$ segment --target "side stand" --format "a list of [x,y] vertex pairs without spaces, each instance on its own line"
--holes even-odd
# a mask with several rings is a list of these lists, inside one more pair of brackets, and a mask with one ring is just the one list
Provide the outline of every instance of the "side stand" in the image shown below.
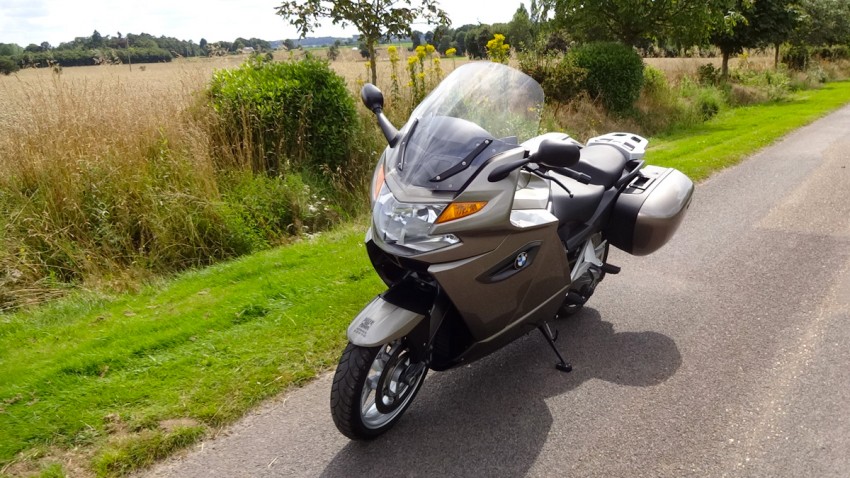
[[555,353],[559,361],[555,366],[559,371],[566,372],[570,372],[572,369],[572,365],[565,361],[555,344],[558,334],[553,334],[547,322],[544,324],[538,327],[548,343]]

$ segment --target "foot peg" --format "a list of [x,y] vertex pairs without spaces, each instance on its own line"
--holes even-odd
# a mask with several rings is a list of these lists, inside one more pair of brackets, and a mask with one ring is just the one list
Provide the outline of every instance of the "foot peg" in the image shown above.
[[604,273],[609,274],[615,275],[619,273],[621,270],[621,268],[612,264],[604,263],[601,268],[601,269]]
[[572,365],[565,361],[555,344],[555,341],[559,335],[557,333],[553,334],[547,322],[538,327],[538,328],[544,336],[547,342],[551,346],[559,361],[555,366],[559,371],[566,372],[570,372],[572,369]]

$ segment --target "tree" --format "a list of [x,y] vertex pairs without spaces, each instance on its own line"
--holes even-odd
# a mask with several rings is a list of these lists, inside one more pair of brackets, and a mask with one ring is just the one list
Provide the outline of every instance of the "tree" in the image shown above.
[[376,58],[377,53],[375,50],[374,55],[370,52],[368,45],[363,41],[361,36],[361,40],[358,45],[359,51],[362,58],[369,59],[371,65]]
[[774,46],[774,68],[778,67],[780,48],[782,44],[790,39],[792,33],[799,23],[801,18],[801,12],[797,6],[795,0],[772,0],[755,2],[754,9],[750,22],[755,30],[757,46]]
[[9,75],[12,73],[17,72],[20,68],[16,62],[9,57],[5,56],[0,56],[0,74]]
[[463,57],[466,53],[465,32],[455,33],[455,37],[452,43],[452,47],[456,49],[456,54]]
[[522,2],[508,25],[508,34],[514,47],[518,50],[524,50],[531,47],[534,41],[536,28],[531,19],[528,11]]
[[384,37],[394,35],[411,35],[410,25],[417,19],[421,19],[430,24],[438,23],[448,25],[450,21],[446,13],[438,7],[437,0],[374,0],[369,2],[354,0],[289,0],[276,7],[277,14],[286,18],[299,32],[302,38],[319,26],[322,19],[330,19],[333,24],[339,24],[344,27],[350,24],[357,28],[369,52],[372,82],[377,83],[375,52],[378,41]]
[[467,51],[466,40],[466,36],[469,31],[477,28],[477,26],[472,24],[467,24],[462,26],[455,30],[454,39],[455,44],[456,42],[457,55],[461,56],[465,56]]
[[329,61],[336,61],[340,53],[340,41],[336,40],[333,45],[328,48],[327,54]]
[[422,39],[423,33],[419,31],[412,31],[410,35],[410,36],[412,43],[412,51],[415,51],[416,47],[417,47],[422,44]]
[[731,55],[740,53],[746,48],[753,47],[759,44],[755,29],[751,25],[752,14],[754,8],[752,0],[732,0],[727,5],[726,15],[714,17],[710,39],[712,44],[721,49],[722,59],[721,73],[723,77],[728,77],[728,62]]
[[0,56],[12,56],[21,54],[24,51],[23,48],[16,44],[12,43],[0,43]]
[[[566,29],[574,36],[583,40],[617,40],[634,47],[645,46],[658,37],[667,37],[685,44],[699,44],[706,38],[712,25],[711,18],[718,11],[715,4],[721,3],[725,0],[602,0],[591,2],[580,0],[555,0],[555,24]],[[546,2],[541,2],[543,7],[535,5],[537,11],[548,8]]]
[[494,36],[488,25],[482,25],[477,28],[467,31],[465,38],[465,44],[468,55],[471,59],[482,58],[486,58],[487,53],[486,48],[487,42],[489,42]]
[[444,54],[448,49],[452,48],[452,44],[454,43],[453,31],[442,36],[440,40],[439,39],[439,44],[437,48],[437,51]]
[[103,38],[101,34],[96,30],[94,30],[92,35],[90,41],[91,48],[99,48],[103,46],[104,39]]
[[792,36],[792,42],[796,44],[817,45],[823,45],[850,44],[850,0],[803,0],[799,2],[800,10],[799,20]]
[[[775,46],[775,66],[778,66],[780,44],[791,39],[793,30],[800,24],[801,18],[800,12],[794,0],[715,0],[714,7],[715,11],[710,42],[720,48],[723,57],[721,70],[724,77],[728,75],[728,61],[731,55],[740,53],[746,48]],[[837,15],[846,19],[850,14],[850,10]],[[836,0],[833,4],[842,1],[847,4],[849,0]]]

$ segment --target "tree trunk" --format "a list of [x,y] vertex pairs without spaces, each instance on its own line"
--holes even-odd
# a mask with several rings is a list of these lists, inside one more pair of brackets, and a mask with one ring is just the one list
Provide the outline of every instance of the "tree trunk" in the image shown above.
[[723,51],[722,54],[722,61],[721,74],[724,79],[729,77],[728,76],[728,66],[730,54],[729,52]]
[[776,43],[775,44],[775,52],[774,65],[774,69],[778,69],[779,62],[780,58],[780,43],[778,42]]
[[371,39],[367,39],[367,47],[369,54],[369,58],[371,73],[371,83],[377,86],[376,63],[376,49],[375,45],[377,40]]

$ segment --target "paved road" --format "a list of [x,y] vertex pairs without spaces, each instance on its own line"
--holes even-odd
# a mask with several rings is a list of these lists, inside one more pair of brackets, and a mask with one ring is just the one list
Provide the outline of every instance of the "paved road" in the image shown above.
[[850,476],[850,134],[850,106],[799,131],[738,166],[699,184],[691,211],[677,237],[657,255],[641,258],[613,252],[611,262],[623,266],[623,273],[607,278],[582,314],[555,322],[561,333],[560,346],[576,369],[569,375],[554,370],[554,356],[538,334],[529,335],[488,358],[461,369],[431,374],[410,410],[390,433],[369,444],[350,442],[335,431],[328,409],[329,375],[256,411],[215,439],[148,472],[151,477],[336,476],[762,476],[767,477]]

